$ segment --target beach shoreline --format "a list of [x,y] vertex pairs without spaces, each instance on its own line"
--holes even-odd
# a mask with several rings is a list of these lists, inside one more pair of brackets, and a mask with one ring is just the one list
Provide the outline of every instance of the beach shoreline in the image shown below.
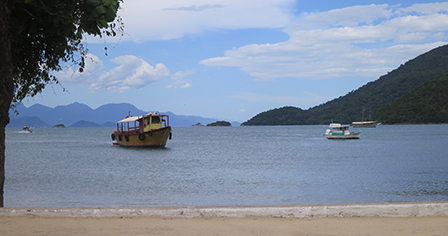
[[129,207],[115,208],[0,208],[0,236],[13,235],[109,235],[113,236],[117,235],[448,235],[448,202],[413,202],[411,203],[382,203],[348,204],[273,206],[186,207],[163,207],[133,208]]
[[96,208],[9,208],[0,208],[0,216],[33,216],[56,217],[131,217],[139,216],[152,217],[257,217],[280,218],[319,218],[352,217],[414,217],[437,216],[448,216],[448,201],[444,202],[408,202],[386,203],[363,203],[341,204],[288,205],[260,206],[215,206],[167,207],[126,207],[108,208],[104,207]]

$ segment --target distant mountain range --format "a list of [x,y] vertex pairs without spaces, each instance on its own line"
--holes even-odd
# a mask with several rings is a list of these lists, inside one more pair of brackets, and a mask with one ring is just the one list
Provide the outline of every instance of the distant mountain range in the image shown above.
[[425,123],[448,123],[448,44],[434,49],[419,56],[407,62],[403,65],[376,80],[368,83],[358,89],[338,98],[306,110],[291,106],[274,109],[260,113],[241,125],[298,125],[327,124],[333,121],[335,122],[348,124],[354,121],[361,121],[368,118],[375,119],[380,122],[389,124],[404,123],[420,124]]
[[[10,122],[6,128],[19,128],[24,126],[39,127],[52,127],[59,124],[63,124],[66,127],[115,127],[117,121],[123,119],[129,114],[136,116],[147,114],[150,111],[144,111],[137,108],[134,105],[126,103],[114,104],[108,104],[101,106],[97,109],[93,109],[86,105],[76,102],[71,104],[52,108],[38,104],[33,105],[27,108],[22,103],[15,108],[20,113],[17,117],[14,111],[10,111]],[[177,115],[171,112],[160,112],[158,113],[170,115],[170,126],[191,126],[198,123],[206,125],[217,121],[216,119],[209,118],[205,118],[198,116],[193,116]],[[235,126],[240,125],[237,121],[231,124]]]

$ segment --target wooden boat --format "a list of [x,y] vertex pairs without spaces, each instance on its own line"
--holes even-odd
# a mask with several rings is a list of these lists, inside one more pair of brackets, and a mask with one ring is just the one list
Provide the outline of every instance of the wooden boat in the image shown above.
[[111,135],[112,140],[116,141],[113,145],[127,146],[150,147],[164,147],[168,139],[172,138],[171,128],[169,124],[169,115],[162,115],[155,113],[151,113],[141,116],[128,116],[124,119],[117,122],[117,131],[114,131]]
[[338,123],[332,123],[329,125],[329,129],[327,129],[324,135],[327,139],[359,139],[361,134],[361,132],[351,132],[348,125],[342,125]]
[[375,128],[380,124],[376,121],[365,121],[361,122],[352,122],[351,125],[353,127],[364,127]]

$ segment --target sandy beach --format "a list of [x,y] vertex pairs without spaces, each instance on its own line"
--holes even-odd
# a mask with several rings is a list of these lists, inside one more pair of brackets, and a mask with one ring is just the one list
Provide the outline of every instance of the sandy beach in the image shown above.
[[431,203],[366,204],[289,206],[219,207],[152,208],[56,208],[50,209],[40,208],[20,209],[8,208],[0,209],[0,235],[4,236],[15,235],[106,235],[110,236],[121,235],[407,235],[448,235],[448,202],[443,202]]
[[125,235],[232,235],[334,235],[401,235],[405,236],[414,235],[448,235],[448,217],[413,217],[397,218],[377,217],[355,218],[328,218],[306,219],[271,218],[259,218],[255,217],[237,218],[233,217],[189,218],[139,217],[101,217],[97,218],[67,217],[45,217],[25,216],[7,217],[1,216],[0,221],[0,236],[21,235],[64,235],[68,236],[89,235],[120,236]]

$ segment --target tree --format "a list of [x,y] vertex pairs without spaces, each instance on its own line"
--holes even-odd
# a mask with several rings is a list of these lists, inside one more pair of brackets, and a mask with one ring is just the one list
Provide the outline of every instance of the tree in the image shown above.
[[123,31],[123,25],[116,13],[122,0],[67,0],[63,1],[55,0],[1,0],[0,5],[0,132],[0,207],[3,207],[3,199],[5,175],[5,128],[9,121],[9,109],[20,103],[24,98],[38,94],[47,85],[52,83],[59,84],[58,80],[51,72],[62,70],[63,65],[68,64],[77,68],[82,72],[84,67],[84,57],[87,52],[83,42],[83,36],[87,35],[98,36],[115,36]]

